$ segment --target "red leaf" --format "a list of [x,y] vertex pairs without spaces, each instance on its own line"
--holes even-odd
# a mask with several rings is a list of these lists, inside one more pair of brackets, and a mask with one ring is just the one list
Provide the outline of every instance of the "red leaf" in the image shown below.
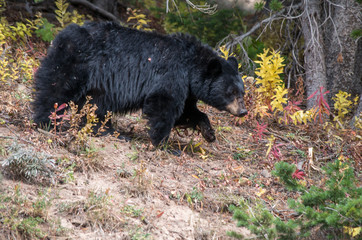
[[56,107],[56,112],[57,112],[67,107],[68,105],[65,103],[61,104],[57,109]]
[[294,105],[299,105],[303,102],[301,101],[296,101],[291,103]]
[[258,120],[257,123],[257,128],[253,130],[257,133],[255,134],[253,134],[253,138],[256,140],[258,140],[263,139],[261,138],[266,135],[263,133],[267,131],[267,123],[265,124],[259,124]]
[[329,110],[330,108],[328,104],[324,98],[322,96],[322,101],[325,107],[326,106]]
[[70,115],[68,114],[64,114],[56,116],[60,119],[61,118],[64,120],[70,120]]
[[297,170],[293,173],[292,177],[296,179],[304,179],[304,175],[305,177],[306,175],[302,170],[296,169]]
[[279,160],[281,159],[282,155],[281,151],[279,147],[285,145],[285,144],[280,143],[282,144],[277,144],[273,146],[271,152],[274,157]]
[[156,217],[159,218],[164,214],[164,211],[158,211],[158,213]]
[[308,97],[307,100],[311,99],[312,98],[317,94],[318,90],[316,90],[313,94]]

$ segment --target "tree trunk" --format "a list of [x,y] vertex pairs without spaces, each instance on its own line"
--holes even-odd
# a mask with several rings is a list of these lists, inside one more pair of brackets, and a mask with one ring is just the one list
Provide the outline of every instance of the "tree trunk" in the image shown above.
[[324,27],[326,66],[327,86],[330,91],[329,98],[331,104],[332,102],[331,98],[341,90],[352,94],[353,97],[361,94],[361,79],[362,59],[361,45],[351,37],[352,30],[359,29],[361,26],[362,13],[358,3],[354,0],[335,0],[332,5],[326,1],[323,8],[327,10],[327,21]]
[[[362,85],[362,40],[360,39],[358,43],[357,51],[355,55],[356,56],[355,63],[355,70],[354,70],[356,78],[356,82]],[[361,112],[362,112],[362,90],[361,90],[360,91],[360,97],[358,106],[357,111],[356,111],[352,120],[352,125],[354,124],[355,118],[355,117],[359,117]],[[361,88],[360,86],[360,90]]]
[[[321,10],[320,8],[321,4],[321,0],[304,0],[304,12],[301,18],[301,24],[304,37],[305,41],[304,59],[305,75],[305,83],[307,96],[311,95],[321,87],[327,90],[327,85],[325,57],[323,38],[322,33],[320,28],[321,22]],[[307,101],[307,108],[312,108],[315,104],[316,96]]]

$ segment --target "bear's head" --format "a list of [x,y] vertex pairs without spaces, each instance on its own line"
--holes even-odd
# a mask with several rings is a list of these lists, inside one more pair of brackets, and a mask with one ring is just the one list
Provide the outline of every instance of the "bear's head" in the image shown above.
[[238,70],[238,65],[237,60],[233,57],[229,57],[227,61],[221,58],[214,58],[209,61],[207,67],[207,71],[205,76],[206,80],[209,84],[209,89],[205,100],[207,99],[206,103],[218,109],[223,111],[227,111],[236,116],[245,116],[248,112],[245,107],[244,101],[244,97],[245,91],[243,82],[239,75]]

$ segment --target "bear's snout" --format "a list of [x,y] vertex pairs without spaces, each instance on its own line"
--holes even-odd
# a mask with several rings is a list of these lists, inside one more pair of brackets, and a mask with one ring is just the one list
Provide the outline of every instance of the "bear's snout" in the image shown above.
[[248,112],[245,107],[244,102],[242,98],[235,98],[233,101],[226,106],[226,110],[235,116],[241,117],[246,115]]
[[236,116],[242,117],[246,115],[247,115],[248,111],[245,109],[241,109],[239,113],[240,114]]

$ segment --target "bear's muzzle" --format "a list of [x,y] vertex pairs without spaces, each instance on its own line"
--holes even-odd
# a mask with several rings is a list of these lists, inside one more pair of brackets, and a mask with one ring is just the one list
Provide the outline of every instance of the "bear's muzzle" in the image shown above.
[[226,110],[235,116],[241,117],[245,116],[248,112],[245,107],[244,103],[243,98],[235,98],[233,101],[226,106]]

